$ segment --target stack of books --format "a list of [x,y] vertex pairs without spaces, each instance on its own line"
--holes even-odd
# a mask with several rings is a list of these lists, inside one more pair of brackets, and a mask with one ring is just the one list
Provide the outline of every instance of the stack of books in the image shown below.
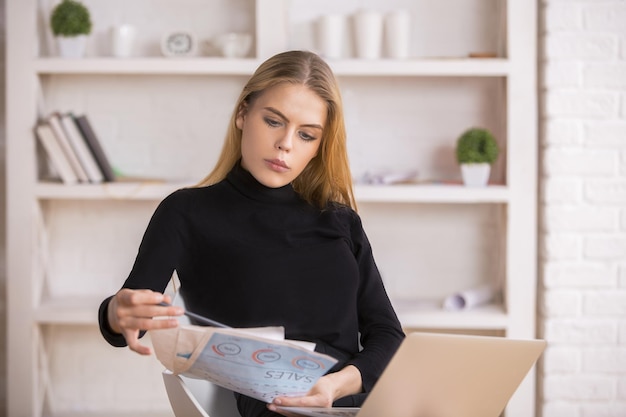
[[46,153],[51,164],[63,183],[67,184],[86,183],[98,183],[115,181],[116,177],[113,170],[96,134],[86,115],[77,116],[71,113],[62,114],[56,111],[35,125],[35,134]]

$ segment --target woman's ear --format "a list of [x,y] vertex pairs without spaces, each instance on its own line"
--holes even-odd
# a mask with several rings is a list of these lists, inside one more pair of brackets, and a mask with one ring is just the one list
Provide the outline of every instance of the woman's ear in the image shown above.
[[247,112],[247,103],[243,101],[239,107],[236,118],[236,125],[238,129],[243,130],[243,128],[245,116]]

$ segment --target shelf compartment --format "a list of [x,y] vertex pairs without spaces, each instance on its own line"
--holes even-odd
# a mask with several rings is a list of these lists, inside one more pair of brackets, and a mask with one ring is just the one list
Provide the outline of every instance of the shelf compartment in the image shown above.
[[[34,63],[35,71],[39,74],[159,74],[219,75],[251,75],[262,61],[252,58],[230,59],[211,57],[176,59],[153,57],[121,59],[103,57],[101,58],[69,59],[51,58],[37,58]],[[471,58],[451,58],[449,59],[423,59],[393,60],[389,59],[369,60],[365,66],[363,60],[353,59],[332,60],[328,62],[337,76],[466,76],[503,77],[509,74],[510,67],[508,59],[498,58],[481,59]]]

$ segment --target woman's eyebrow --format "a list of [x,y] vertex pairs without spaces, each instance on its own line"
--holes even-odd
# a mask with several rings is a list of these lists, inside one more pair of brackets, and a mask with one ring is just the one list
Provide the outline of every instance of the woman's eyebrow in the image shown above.
[[[281,112],[275,108],[268,106],[263,108],[272,113],[273,113],[284,120],[285,122],[289,123],[289,119]],[[303,127],[315,128],[318,129],[323,130],[322,126],[318,124],[304,124]]]

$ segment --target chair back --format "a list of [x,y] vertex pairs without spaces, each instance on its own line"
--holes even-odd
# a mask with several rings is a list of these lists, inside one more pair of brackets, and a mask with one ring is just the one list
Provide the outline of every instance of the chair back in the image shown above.
[[235,399],[232,392],[204,380],[193,379],[172,374],[169,370],[165,370],[162,375],[170,403],[175,416],[178,417],[239,417]]

